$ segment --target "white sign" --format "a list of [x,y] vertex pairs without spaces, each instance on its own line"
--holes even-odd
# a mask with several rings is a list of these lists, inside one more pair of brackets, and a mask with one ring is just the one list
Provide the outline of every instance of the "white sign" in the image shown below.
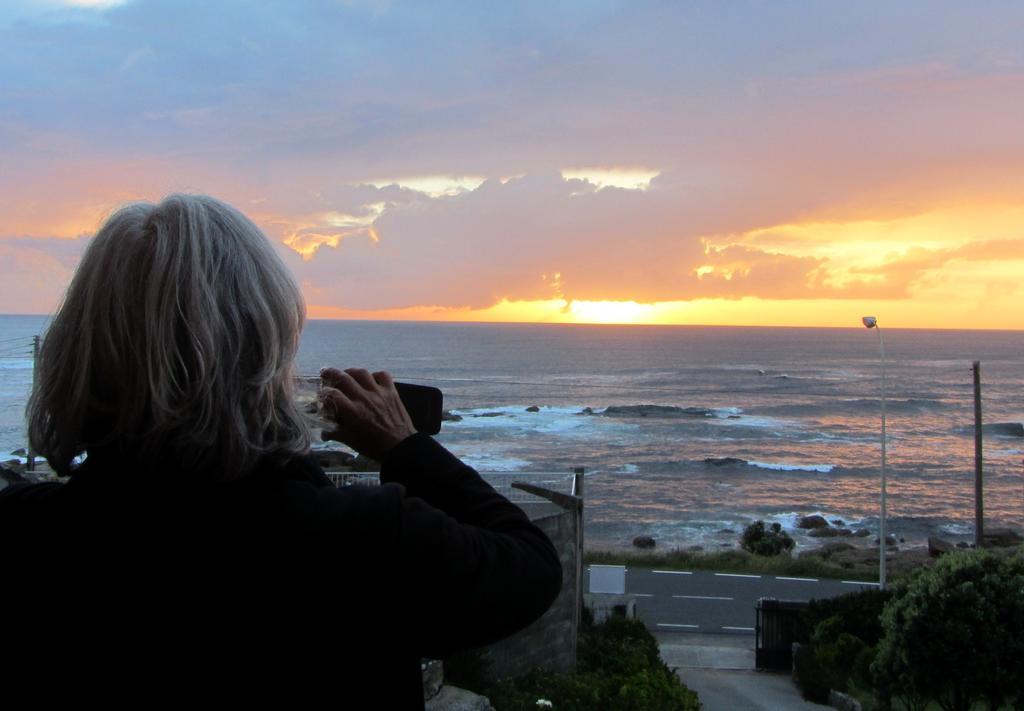
[[626,566],[600,565],[590,565],[589,570],[590,574],[589,593],[625,594],[625,584]]

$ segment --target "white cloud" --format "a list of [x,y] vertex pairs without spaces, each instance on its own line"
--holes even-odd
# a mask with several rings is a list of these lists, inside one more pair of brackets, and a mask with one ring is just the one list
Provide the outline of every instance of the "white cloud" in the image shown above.
[[609,168],[595,167],[593,168],[563,169],[560,174],[567,180],[577,179],[586,181],[599,189],[607,187],[613,187],[632,190],[645,190],[650,187],[651,181],[659,175],[661,171],[642,168]]
[[394,186],[419,192],[434,198],[439,197],[450,197],[474,190],[484,182],[485,178],[477,176],[426,175],[422,176],[376,180],[366,183],[378,188]]

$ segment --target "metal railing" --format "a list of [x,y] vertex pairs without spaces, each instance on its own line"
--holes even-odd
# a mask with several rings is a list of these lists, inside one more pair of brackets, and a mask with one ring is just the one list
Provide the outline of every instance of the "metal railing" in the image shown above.
[[[480,472],[481,477],[491,485],[494,489],[513,502],[524,503],[536,501],[536,496],[512,487],[513,482],[527,483],[565,494],[573,494],[574,472],[487,472]],[[326,472],[328,476],[336,486],[343,487],[356,485],[371,486],[380,484],[378,472]]]

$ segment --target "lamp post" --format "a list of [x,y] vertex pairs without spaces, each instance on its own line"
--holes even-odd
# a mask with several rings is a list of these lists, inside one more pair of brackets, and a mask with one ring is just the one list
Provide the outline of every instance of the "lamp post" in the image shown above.
[[886,481],[886,365],[884,343],[881,330],[876,317],[872,316],[863,316],[862,323],[868,329],[874,328],[878,333],[879,338],[882,376],[881,381],[881,509],[879,541],[879,567],[880,589],[884,590],[886,586],[886,507],[887,500]]

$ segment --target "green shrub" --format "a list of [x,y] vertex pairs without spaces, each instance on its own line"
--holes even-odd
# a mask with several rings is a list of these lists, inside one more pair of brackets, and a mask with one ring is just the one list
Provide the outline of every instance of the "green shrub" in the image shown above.
[[882,616],[883,636],[879,644],[877,657],[871,667],[883,704],[893,697],[915,706],[930,698],[947,711],[965,710],[981,700],[993,709],[1015,701],[1018,706],[1024,705],[1024,637],[1024,557],[1005,558],[982,551],[964,551],[944,555],[933,568],[919,570],[886,606]]
[[794,673],[795,681],[802,694],[803,698],[816,703],[827,704],[829,696],[830,687],[826,679],[826,673],[822,668],[813,648],[810,644],[801,644],[797,647],[794,657]]
[[759,520],[746,527],[741,537],[740,543],[742,548],[756,555],[767,556],[774,556],[792,549],[795,544],[793,540],[782,528],[780,524],[774,522],[767,530],[763,521]]
[[806,609],[801,615],[796,632],[796,640],[802,643],[811,642],[811,636],[819,624],[831,618],[836,618],[841,622],[835,636],[842,632],[853,635],[869,646],[875,646],[882,636],[881,615],[885,605],[892,596],[890,590],[867,589],[831,598],[816,599],[811,601]]
[[870,688],[873,681],[870,672],[870,665],[874,658],[874,650],[882,632],[880,617],[885,604],[892,595],[889,591],[863,590],[832,598],[813,600],[801,614],[794,636],[802,646],[794,661],[796,681],[806,699],[826,704],[829,690],[850,691],[853,685],[863,688]]
[[543,698],[552,702],[553,711],[589,711],[593,709],[607,709],[617,711],[697,711],[700,707],[697,695],[682,684],[674,672],[661,660],[656,640],[641,622],[620,617],[613,617],[600,625],[584,625],[579,636],[577,674],[554,674],[536,671],[523,677],[503,682],[482,691],[498,711],[537,711],[536,700]]

